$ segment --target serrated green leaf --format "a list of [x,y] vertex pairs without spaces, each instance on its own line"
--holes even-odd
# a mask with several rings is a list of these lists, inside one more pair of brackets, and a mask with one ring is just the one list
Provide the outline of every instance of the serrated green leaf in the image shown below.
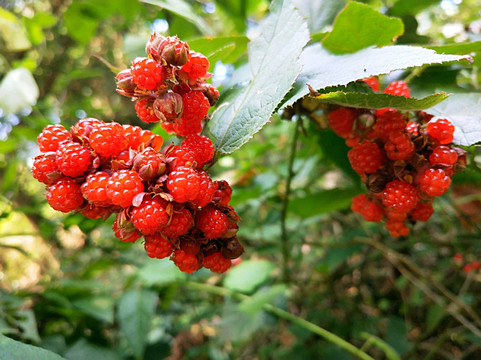
[[481,94],[477,93],[467,93],[463,94],[455,94],[444,101],[428,109],[427,112],[439,118],[445,118],[452,122],[455,127],[454,138],[453,143],[465,146],[469,146],[481,141]]
[[386,74],[396,70],[425,65],[464,60],[470,57],[466,55],[446,55],[438,54],[434,50],[411,46],[401,45],[386,46],[381,48],[367,48],[352,54],[334,55],[325,50],[319,43],[305,48],[300,58],[300,62],[303,66],[302,71],[294,86],[293,90],[289,93],[283,106],[292,105],[295,101],[309,93],[308,84],[317,90],[332,86],[345,85],[351,82],[371,76]]
[[139,0],[142,2],[149,4],[158,6],[175,14],[187,20],[196,26],[203,34],[208,35],[213,35],[213,31],[209,25],[205,22],[203,18],[196,14],[189,2],[182,0]]
[[289,202],[288,210],[293,213],[303,218],[306,218],[333,211],[348,208],[351,202],[352,197],[358,194],[361,191],[356,187],[351,187],[353,188],[325,190],[317,193],[307,195],[302,197],[294,198]]
[[330,0],[319,0],[315,1],[309,0],[292,0],[301,15],[306,18],[309,30],[311,34],[316,33],[322,30],[327,26],[331,25],[336,15],[343,9],[346,4],[346,0],[338,0],[334,1]]
[[319,95],[320,96],[314,97],[321,102],[338,105],[359,108],[377,109],[384,108],[395,108],[399,110],[421,110],[429,108],[439,103],[449,97],[449,95],[444,93],[434,94],[420,99],[414,98],[408,98],[401,96],[386,94],[347,92],[337,91]]
[[229,271],[224,279],[224,286],[229,289],[245,293],[249,293],[268,279],[270,274],[275,267],[274,264],[266,260],[246,260]]
[[260,25],[260,35],[249,44],[249,67],[251,75],[251,81],[237,96],[220,104],[209,123],[210,132],[216,139],[216,150],[222,153],[231,153],[244,144],[268,122],[272,114],[284,96],[289,90],[300,71],[300,66],[297,61],[302,49],[307,42],[309,36],[306,24],[290,1],[276,0],[271,5],[271,12]]
[[344,9],[339,13],[334,23],[331,33],[324,39],[322,43],[325,48],[334,53],[338,54],[354,52],[373,45],[382,46],[391,44],[394,38],[399,36],[403,33],[404,29],[403,23],[400,19],[387,17],[367,5],[353,1],[348,3]]
[[20,342],[16,341],[5,336],[0,334],[0,360],[22,359],[23,360],[64,360],[66,359],[52,352],[30,345],[24,344]]
[[146,336],[150,329],[152,316],[154,315],[157,299],[157,294],[151,291],[143,290],[131,290],[125,292],[119,300],[117,314],[122,332],[123,332],[134,353],[136,359],[142,358],[148,340]]

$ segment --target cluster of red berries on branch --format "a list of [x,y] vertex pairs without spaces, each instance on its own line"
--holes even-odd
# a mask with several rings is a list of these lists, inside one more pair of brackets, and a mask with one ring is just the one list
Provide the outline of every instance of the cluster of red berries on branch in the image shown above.
[[154,32],[146,46],[147,57],[138,57],[133,60],[130,68],[121,71],[117,76],[117,92],[136,101],[135,106],[138,117],[143,121],[149,123],[155,123],[159,122],[166,131],[181,136],[186,136],[200,133],[207,120],[209,108],[215,104],[219,97],[219,91],[212,85],[205,82],[212,74],[208,73],[209,61],[204,55],[190,50],[188,44],[175,37],[164,37]]
[[113,224],[114,235],[124,242],[135,242],[143,236],[145,240],[144,246],[148,256],[154,258],[171,258],[181,271],[191,273],[202,267],[221,273],[231,267],[231,260],[241,256],[243,249],[236,237],[239,218],[229,203],[232,191],[227,181],[213,181],[203,169],[213,156],[214,148],[210,139],[198,134],[189,135],[178,145],[169,144],[162,149],[163,138],[137,126],[106,123],[90,117],[81,120],[68,131],[61,125],[47,125],[37,138],[42,153],[35,158],[32,170],[34,178],[46,185],[46,198],[52,208],[62,212],[76,211],[91,219],[108,218],[113,212],[117,216]]
[[[465,151],[452,145],[454,126],[446,119],[437,119],[423,111],[405,112],[390,108],[373,110],[338,107],[328,113],[328,124],[336,134],[346,139],[346,143],[351,149],[347,154],[352,167],[361,177],[369,193],[357,195],[353,199],[351,209],[360,214],[366,221],[379,222],[384,220],[386,229],[395,237],[409,235],[410,229],[406,224],[428,220],[433,213],[433,198],[446,193],[451,183],[451,178],[456,172],[465,168],[466,162]],[[384,89],[384,93],[406,97],[410,97],[410,90],[404,81],[396,81],[391,83]],[[374,91],[379,91],[379,84],[376,78],[365,79]]]

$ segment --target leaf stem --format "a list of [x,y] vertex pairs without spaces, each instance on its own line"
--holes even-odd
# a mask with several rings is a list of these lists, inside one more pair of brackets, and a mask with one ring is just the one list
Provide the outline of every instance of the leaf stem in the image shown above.
[[[317,325],[266,302],[263,306],[264,310],[280,318],[291,322],[309,331],[322,337],[326,340],[334,344],[363,360],[374,360],[371,356],[335,334]],[[213,294],[230,297],[241,301],[251,298],[248,296],[222,287],[201,283],[188,281],[183,283],[188,287],[195,290],[206,291]]]
[[295,120],[295,125],[293,130],[292,141],[290,149],[285,192],[282,204],[281,215],[281,237],[282,259],[282,266],[283,280],[286,284],[290,282],[290,277],[288,264],[289,260],[289,255],[288,236],[286,224],[287,212],[288,205],[291,192],[291,187],[292,179],[294,175],[293,166],[295,158],[301,120],[300,115],[296,121]]

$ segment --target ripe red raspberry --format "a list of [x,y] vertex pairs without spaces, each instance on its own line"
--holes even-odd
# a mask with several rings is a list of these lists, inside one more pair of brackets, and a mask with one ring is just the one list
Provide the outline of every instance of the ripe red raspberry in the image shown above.
[[194,51],[190,51],[187,61],[181,68],[181,71],[187,73],[189,79],[194,80],[205,77],[209,68],[209,62],[207,58],[203,55]]
[[152,234],[159,231],[162,227],[166,226],[169,220],[169,216],[166,209],[167,207],[167,202],[159,197],[153,197],[146,195],[143,199],[141,204],[136,207],[134,206],[131,211],[131,217],[130,219],[135,228],[139,230],[142,234],[147,235]]
[[406,125],[406,131],[413,136],[418,136],[419,132],[419,125],[415,122],[413,122],[409,121]]
[[362,80],[367,83],[372,89],[375,92],[379,92],[380,90],[379,82],[377,78],[375,76],[371,76],[373,77],[365,78]]
[[138,116],[140,120],[141,120],[148,123],[155,123],[160,121],[160,120],[156,115],[153,108],[153,100],[149,98],[143,98],[145,99],[138,100],[135,105],[135,109]]
[[384,90],[384,93],[394,95],[406,97],[411,97],[410,92],[410,90],[406,82],[400,80],[398,81],[394,81],[389,84]]
[[47,125],[43,130],[37,137],[37,139],[41,152],[56,151],[60,143],[66,140],[71,140],[72,138],[70,133],[61,125]]
[[106,206],[111,204],[111,202],[108,195],[107,188],[110,176],[106,172],[98,171],[97,173],[91,174],[86,177],[86,181],[81,185],[81,190],[84,197],[91,202],[99,206]]
[[358,116],[356,109],[344,107],[340,107],[335,110],[330,112],[328,116],[328,121],[329,125],[334,132],[339,136],[343,138],[348,138],[353,131],[354,123]]
[[77,122],[77,124],[72,127],[71,127],[70,131],[73,137],[77,139],[81,139],[83,137],[88,137],[93,128],[99,125],[105,124],[105,123],[97,119],[93,118],[83,118]]
[[144,191],[144,185],[142,181],[137,172],[129,170],[122,170],[113,173],[108,182],[107,187],[107,193],[110,200],[114,205],[118,205],[125,208],[131,205],[134,197],[138,194]]
[[225,272],[231,267],[232,263],[230,259],[226,259],[222,254],[221,252],[216,252],[204,257],[203,260],[202,264],[205,268],[209,269],[213,272],[219,273],[223,273]]
[[386,152],[387,157],[392,160],[406,160],[411,157],[414,152],[415,147],[413,142],[411,141],[411,137],[408,133],[404,132],[391,132],[389,136],[389,140],[385,144],[384,148]]
[[139,89],[150,90],[155,90],[159,88],[159,86],[163,84],[162,70],[162,66],[152,59],[146,58],[137,58],[133,60],[131,68],[130,68],[132,76],[132,81],[137,85]]
[[123,225],[119,225],[119,217],[117,217],[117,219],[113,222],[113,226],[112,226],[114,233],[115,237],[116,237],[123,242],[129,242],[133,243],[137,241],[142,235],[142,234],[135,229],[131,223],[127,221],[123,221]]
[[400,213],[404,212],[408,212],[415,208],[417,204],[419,198],[416,187],[413,186],[408,183],[398,180],[393,180],[387,184],[382,194],[382,202],[384,206],[393,210]]
[[137,126],[133,126],[129,124],[124,124],[123,126],[125,139],[126,137],[128,141],[127,147],[137,151],[149,146],[158,151],[160,150],[163,143],[163,138],[159,135],[154,134],[149,130],[144,130]]
[[181,116],[174,124],[174,131],[178,133],[181,136],[187,136],[193,134],[199,134],[202,130],[202,121],[207,115],[210,105],[208,100],[201,91],[189,91],[189,92],[182,94],[183,112]]
[[169,178],[166,185],[169,192],[173,197],[176,202],[182,203],[194,200],[198,196],[199,188],[199,177],[196,171],[190,168],[184,167],[179,167],[173,171],[169,174]]
[[214,147],[210,139],[201,135],[193,134],[186,137],[181,143],[181,147],[191,152],[194,158],[198,165],[198,168],[200,168],[206,163],[211,160],[214,154]]
[[215,201],[222,205],[228,205],[231,199],[232,194],[232,190],[230,186],[227,181],[223,180],[222,180],[214,182],[217,184],[217,189],[214,194],[214,201]]
[[423,192],[430,196],[439,196],[445,193],[448,189],[451,182],[451,178],[447,175],[443,169],[437,169],[429,168],[422,174],[419,180],[419,189]]
[[111,123],[104,123],[93,128],[89,136],[89,142],[94,151],[101,156],[106,158],[116,156],[128,147],[128,141],[124,133],[124,128],[118,123],[113,122]]
[[175,250],[171,258],[174,263],[180,270],[181,271],[187,273],[192,273],[196,271],[198,269],[199,265],[197,257],[193,254],[189,254],[187,253],[183,250]]
[[390,208],[386,208],[384,209],[386,217],[390,220],[403,221],[407,218],[407,213],[403,212],[397,212],[393,210]]
[[404,221],[392,220],[387,220],[385,224],[386,229],[389,231],[390,235],[394,237],[405,236],[409,235],[410,232],[409,228],[405,225]]
[[192,215],[188,209],[181,207],[181,208],[173,212],[169,224],[162,229],[161,230],[162,234],[170,239],[175,239],[181,236],[186,234],[194,224],[194,220]]
[[83,174],[90,166],[92,161],[92,157],[89,150],[80,144],[75,142],[69,141],[65,141],[59,145],[58,149],[56,153],[56,163],[60,171],[65,175],[71,177],[77,177]]
[[364,141],[354,146],[348,153],[348,157],[351,165],[354,170],[361,175],[366,174],[374,173],[383,165],[383,161],[381,152],[378,145],[368,140],[364,140]]
[[422,202],[420,201],[414,209],[409,213],[411,220],[424,222],[428,220],[430,218],[434,211],[431,202],[427,203]]
[[48,202],[52,208],[58,211],[65,212],[69,212],[77,209],[83,204],[84,200],[80,189],[80,185],[73,180],[66,177],[59,180],[54,184],[48,187],[46,197]]
[[199,171],[199,188],[197,196],[193,201],[194,205],[200,207],[204,207],[213,200],[218,185],[212,181],[209,175],[204,171]]
[[383,210],[377,203],[372,201],[368,201],[365,205],[361,211],[361,215],[362,215],[365,221],[376,222],[380,222],[383,218]]
[[62,177],[62,175],[58,168],[55,159],[57,155],[53,152],[48,152],[40,155],[35,158],[32,168],[32,173],[34,178],[43,183],[47,185],[52,185]]
[[407,123],[404,115],[396,110],[390,110],[377,117],[376,122],[374,126],[374,130],[377,136],[383,140],[387,140],[392,132],[400,132],[405,129]]
[[455,150],[448,147],[448,146],[441,145],[436,147],[435,147],[433,151],[429,157],[429,161],[431,165],[451,165],[455,164],[458,158],[458,154]]
[[195,220],[196,226],[199,230],[203,232],[205,237],[209,239],[213,239],[220,238],[228,231],[229,223],[226,215],[219,210],[212,206],[207,206],[200,210],[197,214]]
[[365,194],[358,194],[352,198],[351,210],[360,214],[361,214],[362,210],[369,200]]
[[145,236],[145,240],[144,247],[149,257],[154,258],[160,259],[165,258],[171,255],[173,250],[173,247],[170,241],[163,236],[159,233],[154,234]]
[[96,204],[89,203],[81,209],[80,213],[84,216],[90,219],[98,219],[102,218],[105,219],[109,216],[111,215],[111,211],[108,208],[95,205]]
[[162,121],[161,126],[167,133],[171,134],[175,132],[174,125],[174,123],[168,122],[163,122]]
[[194,164],[195,160],[192,152],[187,149],[183,148],[179,145],[174,145],[167,151],[166,155],[167,157],[168,171],[172,171],[179,167],[183,167],[194,168]]
[[429,122],[427,125],[426,130],[429,136],[437,141],[441,144],[445,145],[451,143],[453,140],[453,135],[455,128],[449,120],[445,119],[437,119],[439,120]]
[[133,166],[132,170],[137,171],[140,177],[145,181],[149,181],[154,179],[163,174],[165,170],[165,164],[164,157],[152,148],[146,148],[140,153],[135,156],[133,160]]

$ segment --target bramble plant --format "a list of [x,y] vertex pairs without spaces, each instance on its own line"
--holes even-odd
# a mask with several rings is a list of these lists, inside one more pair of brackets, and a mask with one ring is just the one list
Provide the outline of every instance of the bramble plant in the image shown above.
[[476,0],[414,2],[410,0],[375,1],[267,0],[197,2],[148,0],[64,1],[9,2],[0,11],[0,171],[3,192],[0,207],[0,359],[88,360],[197,359],[473,359],[481,357],[480,249],[481,121],[480,31]]

